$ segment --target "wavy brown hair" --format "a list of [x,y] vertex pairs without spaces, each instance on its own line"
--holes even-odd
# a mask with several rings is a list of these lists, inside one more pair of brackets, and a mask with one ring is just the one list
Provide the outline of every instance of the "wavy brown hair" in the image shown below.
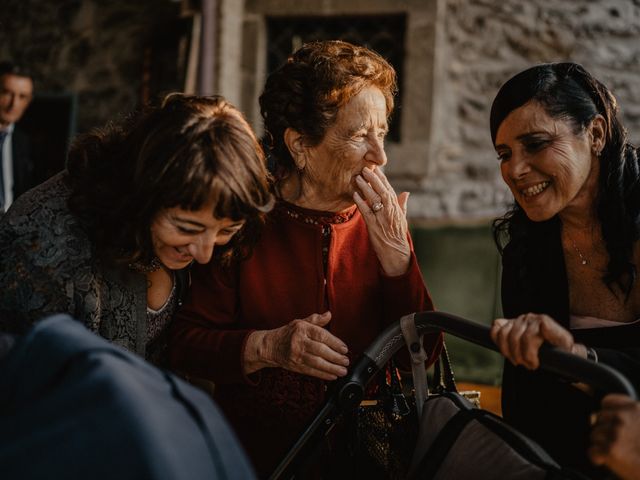
[[196,211],[214,199],[213,217],[246,220],[246,224],[228,245],[215,250],[215,256],[228,259],[245,255],[273,201],[264,154],[252,130],[240,112],[220,96],[201,97],[171,93],[158,106],[150,106],[125,118],[122,122],[94,130],[77,138],[70,149],[67,166],[72,188],[69,204],[71,211],[81,218],[100,258],[119,263],[148,262],[153,258],[150,229],[153,219],[163,209],[175,207]]
[[334,124],[339,110],[363,89],[370,86],[378,87],[385,96],[387,115],[391,116],[394,106],[394,96],[397,90],[397,82],[395,70],[387,61],[374,51],[342,41],[335,40],[306,43],[288,58],[287,62],[268,76],[265,88],[259,100],[269,147],[276,165],[277,179],[284,178],[295,169],[295,163],[284,141],[284,132],[288,127],[304,135],[308,145],[315,146],[322,141],[328,128]]

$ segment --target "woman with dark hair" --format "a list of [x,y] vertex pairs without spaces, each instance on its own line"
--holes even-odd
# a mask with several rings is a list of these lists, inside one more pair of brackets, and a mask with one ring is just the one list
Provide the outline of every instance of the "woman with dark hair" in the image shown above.
[[68,313],[102,336],[157,363],[165,363],[168,325],[178,305],[182,302],[189,284],[188,266],[193,262],[208,263],[217,244],[216,256],[221,258],[245,254],[246,240],[273,204],[263,153],[249,125],[238,110],[220,97],[199,97],[171,94],[158,107],[151,107],[127,119],[120,125],[111,125],[79,137],[70,150],[67,169],[19,198],[0,222],[0,330],[22,334],[30,324],[54,313]]
[[[275,165],[278,201],[250,258],[225,271],[214,264],[195,269],[191,301],[179,312],[172,337],[172,363],[181,371],[216,382],[216,396],[262,476],[271,472],[324,400],[328,382],[344,376],[351,363],[386,326],[408,313],[432,308],[411,244],[406,219],[407,192],[396,195],[381,169],[387,162],[384,146],[397,78],[392,67],[374,51],[337,40],[305,44],[269,76],[260,103]],[[437,354],[438,335],[427,338],[431,362]]]
[[494,223],[494,232],[503,260],[502,297],[504,319],[497,319],[492,328],[492,336],[511,364],[505,364],[503,387],[503,409],[505,418],[517,428],[535,439],[564,465],[574,466],[592,474],[587,458],[590,413],[598,406],[596,400],[576,386],[560,382],[536,369],[539,365],[538,349],[545,341],[581,356],[616,367],[640,387],[640,290],[637,283],[637,265],[640,258],[639,232],[640,210],[640,174],[637,149],[627,142],[627,134],[618,117],[618,106],[612,93],[579,65],[572,63],[554,63],[536,66],[518,74],[502,86],[493,103],[490,121],[492,138],[499,158],[503,178],[513,193],[516,203],[506,215]]

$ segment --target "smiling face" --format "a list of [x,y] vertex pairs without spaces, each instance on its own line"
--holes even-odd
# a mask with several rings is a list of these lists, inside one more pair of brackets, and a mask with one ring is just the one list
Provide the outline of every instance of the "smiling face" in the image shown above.
[[12,123],[16,122],[20,119],[31,101],[33,94],[33,83],[30,78],[12,74],[0,75],[0,126],[5,127]]
[[322,141],[318,145],[304,148],[303,156],[304,162],[302,185],[302,197],[308,200],[312,199],[316,209],[338,211],[353,205],[353,193],[356,189],[355,179],[362,171],[365,166],[373,169],[385,165],[387,161],[384,145],[384,140],[388,130],[386,100],[378,87],[367,87],[354,96],[346,105],[339,110],[335,123],[328,128]]
[[202,264],[206,263],[211,259],[215,246],[226,245],[242,227],[245,221],[237,221],[230,219],[219,219],[212,217],[213,205],[209,204],[198,210],[185,210],[177,207],[165,209],[158,213],[151,226],[151,235],[154,252],[161,262],[169,269],[180,269],[186,267],[194,260]]
[[532,221],[543,221],[574,207],[587,211],[592,208],[597,191],[599,163],[596,153],[602,150],[601,116],[597,116],[587,128],[577,133],[571,120],[551,118],[539,102],[531,101],[509,113],[498,129],[496,136],[496,150],[501,161],[501,172],[504,180],[511,190],[515,199]]

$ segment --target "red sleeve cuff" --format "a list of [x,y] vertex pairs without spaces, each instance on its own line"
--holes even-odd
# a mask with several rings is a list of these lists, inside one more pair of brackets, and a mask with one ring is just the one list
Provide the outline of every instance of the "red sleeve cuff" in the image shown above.
[[240,364],[240,370],[241,370],[244,383],[245,383],[251,386],[258,386],[260,382],[261,378],[260,371],[255,372],[248,375],[244,373],[245,369],[244,370],[245,356],[245,351],[248,339],[251,333],[255,332],[255,328],[251,330],[247,330],[241,346],[239,362]]

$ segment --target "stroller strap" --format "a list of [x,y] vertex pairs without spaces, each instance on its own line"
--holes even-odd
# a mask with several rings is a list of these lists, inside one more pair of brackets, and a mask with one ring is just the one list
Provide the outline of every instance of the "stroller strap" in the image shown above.
[[401,318],[400,322],[401,330],[411,356],[411,363],[414,389],[415,405],[418,421],[421,418],[423,406],[426,400],[428,389],[426,372],[424,363],[428,357],[424,349],[423,342],[423,335],[419,335],[415,324],[413,315],[409,315]]

